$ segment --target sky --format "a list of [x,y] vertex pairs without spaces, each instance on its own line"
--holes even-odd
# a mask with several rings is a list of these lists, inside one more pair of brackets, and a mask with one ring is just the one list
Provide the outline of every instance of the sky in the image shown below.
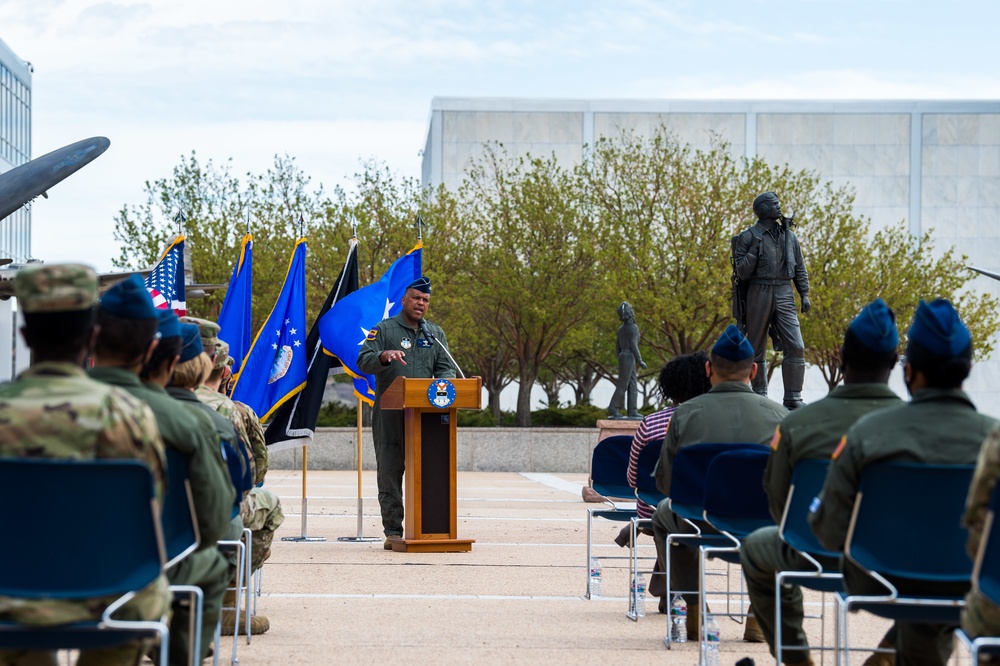
[[347,185],[363,159],[381,160],[402,176],[418,178],[432,97],[458,96],[597,99],[1000,99],[996,26],[1000,24],[1000,3],[993,0],[910,1],[898,0],[550,0],[546,1],[440,0],[285,0],[158,0],[148,2],[76,0],[4,0],[0,5],[0,39],[33,67],[33,153],[35,157],[82,138],[103,134],[112,141],[109,151],[34,204],[32,254],[46,261],[82,261],[106,271],[119,251],[113,237],[114,217],[124,206],[142,203],[144,182],[168,176],[183,156],[195,150],[200,160],[231,161],[235,174],[264,172],[277,155],[291,155],[316,186]]

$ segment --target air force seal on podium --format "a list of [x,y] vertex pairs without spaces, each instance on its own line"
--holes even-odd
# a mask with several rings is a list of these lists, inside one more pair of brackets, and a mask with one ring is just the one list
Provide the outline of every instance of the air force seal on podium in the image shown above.
[[430,385],[428,391],[428,398],[431,404],[436,407],[442,409],[450,407],[456,399],[456,390],[454,384],[446,379],[434,379]]

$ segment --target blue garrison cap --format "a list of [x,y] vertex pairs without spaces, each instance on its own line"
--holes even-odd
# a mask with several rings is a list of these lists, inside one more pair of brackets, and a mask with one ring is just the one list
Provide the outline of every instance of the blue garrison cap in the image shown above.
[[712,348],[712,353],[731,361],[736,362],[745,360],[754,356],[754,350],[750,342],[735,325],[730,324],[725,330]]
[[944,358],[958,357],[968,348],[972,340],[970,331],[961,320],[953,305],[947,299],[937,299],[929,303],[921,300],[918,305],[908,332],[908,345],[915,344],[934,355]]
[[142,279],[135,273],[114,285],[103,294],[100,299],[100,308],[112,315],[125,319],[157,319],[157,311]]
[[424,293],[429,294],[431,293],[431,284],[429,278],[425,276],[422,276],[406,286],[406,289],[415,289]]
[[881,353],[890,353],[898,347],[899,338],[894,313],[881,298],[877,298],[862,309],[860,313],[853,319],[848,328],[863,346],[873,351]]
[[179,319],[172,309],[165,310],[157,310],[158,324],[158,331],[161,339],[173,337],[179,337],[181,334]]
[[198,326],[193,324],[179,324],[180,332],[183,344],[179,361],[182,363],[190,360],[202,353],[203,349],[200,333]]

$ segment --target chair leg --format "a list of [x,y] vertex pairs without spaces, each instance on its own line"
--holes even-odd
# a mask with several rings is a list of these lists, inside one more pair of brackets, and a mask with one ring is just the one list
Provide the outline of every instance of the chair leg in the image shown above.
[[592,540],[593,518],[593,513],[591,509],[588,509],[587,528],[587,537],[586,560],[585,572],[587,577],[586,581],[585,598],[591,600],[591,580],[590,567],[592,560]]
[[189,634],[190,638],[188,647],[190,656],[189,663],[193,666],[200,664],[199,656],[202,639],[202,632],[204,593],[200,587],[191,585],[170,585],[170,591],[188,594],[194,612],[190,614],[190,620]]
[[246,545],[245,555],[246,561],[244,571],[245,593],[245,629],[247,644],[249,645],[251,641],[251,614],[250,610],[251,604],[251,582],[252,560],[252,531],[248,528],[244,528],[243,533]]

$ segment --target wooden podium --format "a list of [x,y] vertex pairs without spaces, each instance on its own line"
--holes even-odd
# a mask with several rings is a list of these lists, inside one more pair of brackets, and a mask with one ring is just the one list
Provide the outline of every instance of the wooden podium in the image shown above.
[[[456,453],[457,409],[481,409],[482,380],[479,376],[465,379],[453,378],[444,380],[397,377],[381,397],[381,409],[403,409],[405,413],[404,537],[391,539],[393,550],[401,552],[471,552],[473,540],[457,538],[457,457]],[[431,399],[447,405],[440,408]]]

